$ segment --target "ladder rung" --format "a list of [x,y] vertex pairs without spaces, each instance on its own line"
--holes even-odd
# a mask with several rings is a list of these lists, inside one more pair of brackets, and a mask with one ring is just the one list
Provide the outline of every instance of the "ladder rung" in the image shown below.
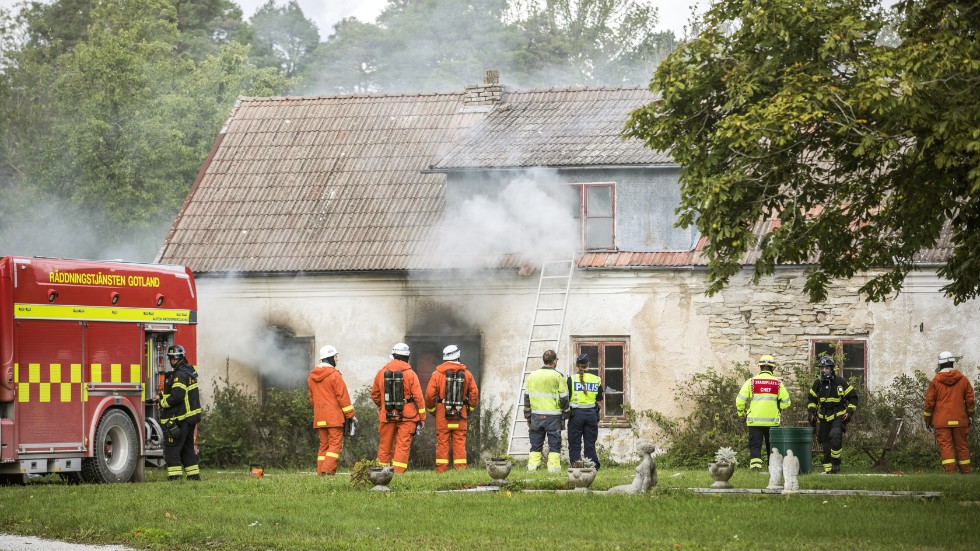
[[548,323],[546,324],[542,323],[538,323],[533,326],[534,327],[548,327],[559,326],[563,324],[557,323]]
[[546,295],[568,294],[567,293],[567,291],[562,290],[564,291],[541,291],[541,293],[539,294]]
[[537,308],[537,311],[560,311],[565,309],[563,308],[559,308],[553,307],[551,308]]
[[555,276],[541,276],[541,279],[567,279],[571,276],[565,275],[559,275]]

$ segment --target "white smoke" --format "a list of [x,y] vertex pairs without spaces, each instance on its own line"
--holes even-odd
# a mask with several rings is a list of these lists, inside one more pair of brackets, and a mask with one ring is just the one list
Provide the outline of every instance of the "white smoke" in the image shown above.
[[580,245],[580,226],[575,216],[578,206],[578,197],[575,189],[562,182],[554,171],[543,169],[533,169],[508,180],[499,181],[492,191],[487,191],[487,186],[481,186],[481,193],[461,200],[450,190],[447,194],[447,208],[438,238],[438,254],[460,261],[455,265],[465,269],[492,267],[498,263],[503,255],[516,255],[537,267],[545,260],[570,258]]

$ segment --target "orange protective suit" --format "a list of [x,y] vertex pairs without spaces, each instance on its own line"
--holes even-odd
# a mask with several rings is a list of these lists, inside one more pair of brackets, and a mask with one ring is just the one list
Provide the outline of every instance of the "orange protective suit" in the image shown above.
[[[463,363],[447,361],[437,367],[429,381],[425,395],[425,404],[427,412],[435,416],[436,442],[435,462],[437,472],[447,472],[449,464],[450,448],[452,448],[453,465],[456,470],[467,469],[466,448],[466,433],[468,426],[467,419],[470,412],[478,405],[478,390],[473,376]],[[465,400],[459,419],[447,419],[444,401],[446,390],[446,374],[448,370],[461,371],[465,374],[464,392]]]
[[925,420],[934,428],[944,470],[948,473],[955,473],[957,469],[964,474],[971,473],[972,469],[967,438],[970,423],[975,413],[976,404],[974,390],[968,379],[955,369],[947,368],[938,372],[931,382],[927,390],[924,406]]
[[354,417],[354,410],[346,385],[340,372],[328,363],[319,363],[313,369],[308,379],[309,397],[314,410],[314,418],[313,425],[318,431],[320,443],[317,459],[317,475],[335,475],[343,443],[343,428],[345,419]]
[[[389,362],[376,374],[371,391],[372,399],[379,409],[379,443],[377,459],[380,463],[393,465],[395,473],[403,473],[407,470],[411,443],[418,423],[424,422],[426,413],[421,406],[424,397],[418,377],[407,362],[394,359]],[[388,420],[386,406],[384,399],[384,375],[386,371],[402,371],[405,403],[400,420]]]

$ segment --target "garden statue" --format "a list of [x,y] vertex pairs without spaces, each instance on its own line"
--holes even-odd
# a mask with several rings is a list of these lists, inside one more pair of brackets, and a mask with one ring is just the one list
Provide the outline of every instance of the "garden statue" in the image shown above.
[[655,447],[654,443],[648,440],[639,440],[636,447],[641,454],[641,461],[636,470],[636,474],[631,484],[616,486],[608,490],[609,493],[641,494],[646,492],[657,485],[657,468],[654,460],[651,454],[655,451]]
[[787,450],[786,456],[783,460],[783,465],[784,487],[782,494],[799,494],[799,485],[798,478],[800,467],[799,458],[795,457],[792,450]]
[[783,488],[783,458],[777,448],[773,448],[772,453],[769,458],[769,471],[770,477],[767,489],[774,490]]

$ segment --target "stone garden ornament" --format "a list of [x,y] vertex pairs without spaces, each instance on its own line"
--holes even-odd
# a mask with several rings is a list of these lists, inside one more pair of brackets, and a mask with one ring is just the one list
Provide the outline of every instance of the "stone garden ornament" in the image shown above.
[[783,489],[783,458],[777,448],[773,448],[772,453],[769,458],[769,471],[770,477],[767,489],[772,490],[779,490]]
[[798,479],[800,467],[799,458],[795,457],[792,450],[787,450],[787,454],[783,461],[784,488],[782,494],[786,495],[791,494],[798,494],[800,489]]
[[708,470],[715,482],[710,486],[714,488],[729,489],[734,487],[728,482],[734,473],[736,462],[736,453],[731,447],[722,447],[716,453],[714,462],[710,464]]
[[587,491],[594,481],[597,473],[594,462],[591,459],[585,458],[572,464],[568,470],[568,477],[569,487],[574,490]]
[[508,484],[505,480],[510,473],[513,465],[511,458],[507,457],[497,457],[488,459],[486,461],[487,472],[493,480],[490,484],[492,486],[504,486]]
[[655,462],[651,454],[656,450],[655,446],[653,442],[648,440],[641,440],[637,442],[637,449],[641,456],[641,461],[636,470],[636,474],[631,484],[616,486],[608,490],[609,493],[643,494],[657,485],[657,470]]

